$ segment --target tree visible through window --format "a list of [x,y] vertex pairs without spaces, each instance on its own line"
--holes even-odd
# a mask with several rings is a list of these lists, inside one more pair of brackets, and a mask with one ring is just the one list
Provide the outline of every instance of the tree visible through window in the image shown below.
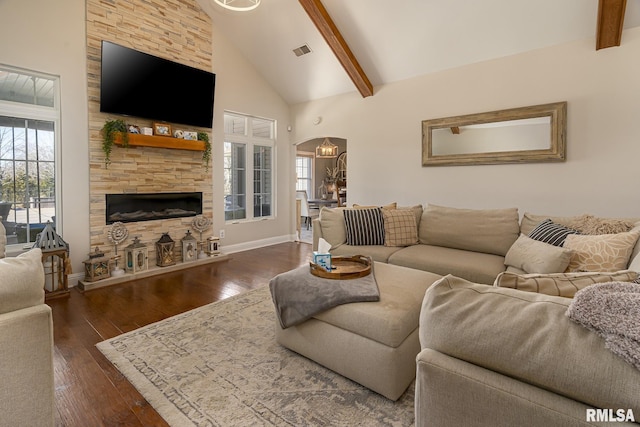
[[32,243],[47,221],[57,223],[56,210],[56,126],[58,113],[54,100],[56,79],[43,77],[8,69],[0,69],[0,215],[7,232],[8,244]]
[[225,221],[232,221],[270,217],[274,215],[274,185],[273,180],[275,139],[274,135],[275,121],[227,112],[224,114],[225,129],[224,158],[224,179]]

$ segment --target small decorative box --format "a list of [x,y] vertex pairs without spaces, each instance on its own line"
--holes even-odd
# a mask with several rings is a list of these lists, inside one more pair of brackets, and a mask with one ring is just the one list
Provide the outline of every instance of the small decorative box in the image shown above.
[[318,251],[314,251],[313,254],[313,263],[314,263],[321,267],[328,272],[332,272],[331,254],[327,253],[326,253],[321,254],[316,252]]

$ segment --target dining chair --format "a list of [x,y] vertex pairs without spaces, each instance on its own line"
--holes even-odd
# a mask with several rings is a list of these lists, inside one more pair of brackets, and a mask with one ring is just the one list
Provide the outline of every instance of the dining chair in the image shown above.
[[317,218],[319,215],[319,209],[315,208],[311,208],[309,205],[307,193],[305,190],[296,190],[296,199],[301,200],[301,216],[304,220],[307,230],[309,230],[313,219]]

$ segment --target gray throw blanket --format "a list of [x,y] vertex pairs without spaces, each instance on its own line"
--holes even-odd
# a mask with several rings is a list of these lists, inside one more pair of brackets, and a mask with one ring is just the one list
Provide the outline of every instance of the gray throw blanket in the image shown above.
[[589,286],[577,292],[567,311],[567,316],[571,319],[602,336],[606,340],[604,346],[640,370],[640,284],[617,282],[608,282]]
[[269,284],[272,298],[280,324],[284,329],[303,322],[314,315],[341,304],[356,302],[364,302],[379,301],[379,292],[372,267],[371,274],[361,278],[346,280],[337,280],[321,278],[310,274],[310,266],[306,265],[274,277]]

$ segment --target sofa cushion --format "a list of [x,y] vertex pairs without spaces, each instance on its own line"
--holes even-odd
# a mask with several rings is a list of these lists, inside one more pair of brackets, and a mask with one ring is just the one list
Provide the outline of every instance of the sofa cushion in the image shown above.
[[417,244],[418,240],[416,218],[413,211],[409,209],[382,209],[382,213],[384,221],[384,246],[395,246],[402,247]]
[[510,248],[505,257],[505,265],[514,267],[522,270],[528,273],[560,273],[565,271],[571,259],[573,251],[569,249],[559,247],[530,238],[522,234]]
[[432,205],[428,205],[424,212],[420,223],[419,232],[420,243],[504,256],[520,234],[518,210],[516,208],[484,210],[451,208]]
[[627,282],[632,281],[638,278],[638,273],[630,270],[625,270],[611,273],[597,272],[560,273],[546,274],[516,274],[509,272],[500,273],[494,282],[494,286],[517,289],[523,291],[540,293],[570,298],[574,296],[577,291],[593,284],[615,281]]
[[528,237],[546,243],[557,246],[562,246],[568,234],[580,234],[578,231],[553,222],[551,219],[546,219],[535,227],[532,231],[528,233]]
[[429,348],[454,357],[598,408],[619,408],[632,409],[636,414],[640,413],[640,371],[605,348],[604,339],[567,318],[566,313],[571,299],[503,288],[478,285],[449,275],[436,283],[426,292],[421,311],[420,328],[420,341],[423,348]]
[[497,275],[505,269],[504,262],[504,257],[485,253],[422,244],[407,247],[393,253],[389,257],[388,263],[431,272],[442,275],[452,274],[477,282],[492,285]]
[[44,303],[44,273],[42,261],[42,253],[40,249],[36,248],[31,250],[16,257],[12,257],[0,259],[0,314],[10,312]]
[[403,247],[393,247],[381,245],[376,245],[354,246],[343,244],[330,251],[333,256],[347,256],[362,255],[371,257],[375,261],[387,263],[391,255],[398,251],[403,249]]
[[426,289],[442,277],[441,276],[427,272],[380,263],[374,263],[373,269],[380,292],[380,302],[372,302],[354,303],[338,306],[314,316],[314,318],[394,348],[399,346],[411,333],[417,329],[422,301]]
[[563,246],[574,251],[567,270],[571,272],[578,271],[603,271],[608,272],[621,270],[626,268],[628,264],[635,245],[640,235],[639,232],[634,231],[615,234],[591,235],[568,235]]
[[371,209],[347,209],[343,211],[345,220],[346,244],[356,246],[365,245],[384,245],[384,221],[380,207]]

